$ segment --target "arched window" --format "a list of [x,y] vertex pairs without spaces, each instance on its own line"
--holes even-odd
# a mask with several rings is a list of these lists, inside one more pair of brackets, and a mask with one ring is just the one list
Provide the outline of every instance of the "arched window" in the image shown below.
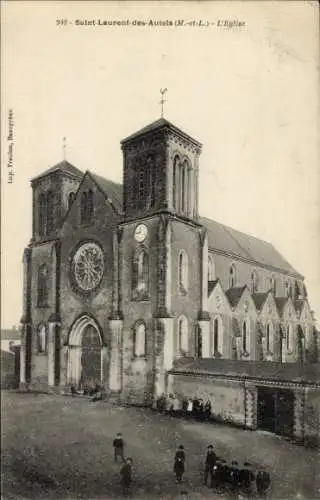
[[81,196],[80,211],[80,217],[81,223],[91,223],[92,221],[94,210],[94,204],[93,193],[91,189],[89,189],[88,192],[83,192]]
[[268,323],[266,329],[266,351],[268,352],[272,352],[273,350],[273,325],[270,323]]
[[188,337],[188,322],[186,317],[183,316],[179,318],[178,323],[178,354],[181,355],[187,355],[188,353],[189,344]]
[[134,335],[133,342],[134,352],[134,356],[137,357],[142,357],[146,356],[146,327],[144,322],[143,321],[139,321],[135,324],[133,333]]
[[292,351],[293,339],[293,329],[291,324],[289,324],[287,325],[286,338],[286,346],[288,352]]
[[179,193],[179,157],[177,156],[176,155],[173,161],[173,181],[172,190],[173,204],[173,208],[178,211],[178,206],[177,193]]
[[81,195],[80,212],[80,216],[81,224],[82,224],[87,222],[86,218],[87,212],[87,193],[85,192],[84,191]]
[[53,231],[54,227],[54,193],[50,191],[47,194],[47,205],[46,230],[46,234],[48,235]]
[[242,333],[242,349],[244,353],[248,353],[249,351],[249,330],[247,321],[246,320],[243,322]]
[[276,295],[276,291],[277,293],[276,286],[276,280],[274,276],[273,275],[270,279],[270,289],[272,293],[273,293],[275,297]]
[[39,210],[38,214],[39,218],[38,220],[39,228],[39,235],[43,237],[46,233],[46,195],[44,194],[40,194],[39,199]]
[[46,326],[44,325],[39,325],[37,333],[37,337],[38,345],[37,344],[38,349],[38,353],[46,353],[47,351],[47,333]]
[[75,194],[76,193],[73,192],[69,193],[68,200],[68,210],[69,210],[75,198]]
[[186,193],[185,191],[186,175],[186,171],[184,163],[181,167],[181,173],[180,177],[181,187],[180,185],[181,191],[181,211],[184,212],[185,210],[185,197]]
[[214,319],[213,323],[213,327],[212,346],[212,354],[216,357],[219,353],[221,356],[222,352],[222,321],[220,316],[218,316]]
[[147,251],[143,248],[139,248],[135,253],[133,260],[132,273],[132,287],[133,297],[137,299],[146,299],[148,294],[149,288],[149,262]]
[[48,307],[48,270],[46,265],[45,264],[41,266],[40,265],[38,272],[38,277],[37,298],[37,303],[38,307]]
[[215,280],[215,271],[214,260],[212,255],[209,255],[208,258],[208,281],[212,281]]
[[258,287],[258,276],[256,271],[254,270],[251,275],[251,292],[254,293],[257,291]]
[[87,222],[92,222],[94,211],[94,206],[93,193],[91,189],[88,190],[87,199]]
[[232,264],[229,271],[229,287],[232,288],[236,285],[236,268],[234,264]]
[[286,296],[288,297],[292,297],[292,287],[291,283],[287,280],[285,283]]
[[183,249],[179,254],[179,268],[178,266],[179,272],[179,289],[180,293],[186,293],[188,288],[188,258],[186,253]]

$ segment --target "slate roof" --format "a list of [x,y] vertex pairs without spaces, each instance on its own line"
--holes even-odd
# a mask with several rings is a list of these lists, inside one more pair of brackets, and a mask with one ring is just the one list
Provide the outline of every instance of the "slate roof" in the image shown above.
[[257,310],[261,310],[268,296],[268,293],[262,292],[256,292],[252,294],[252,297],[253,299]]
[[99,175],[89,172],[90,175],[94,180],[100,187],[104,193],[115,207],[118,212],[122,213],[123,205],[123,190],[122,185],[109,180]]
[[136,138],[149,132],[166,127],[186,138],[201,148],[201,143],[200,143],[167,120],[162,117],[127,137],[121,141],[121,145]]
[[65,160],[53,166],[46,170],[38,176],[34,177],[31,181],[32,182],[40,178],[57,171],[61,171],[76,177],[82,178],[84,174],[82,171]]
[[213,291],[217,284],[219,280],[216,280],[212,281],[208,281],[208,295],[209,297],[212,291]]
[[277,381],[308,382],[320,384],[320,363],[312,364],[290,363],[285,363],[258,361],[250,361],[219,359],[205,358],[195,360],[191,358],[181,358],[175,362],[171,372],[211,375],[212,376],[227,376],[245,378],[254,378],[269,379]]
[[235,287],[231,288],[226,291],[226,295],[232,307],[236,307],[238,304],[240,300],[244,290],[246,287],[247,286],[243,286],[239,287]]
[[287,297],[283,298],[284,297],[275,297],[275,301],[279,312],[281,315],[283,312],[284,307],[288,299]]
[[200,217],[200,222],[208,229],[208,244],[210,249],[226,252],[232,255],[248,259],[267,266],[271,266],[277,269],[285,271],[301,278],[302,277],[284,258],[270,243],[239,231],[212,220],[204,217]]

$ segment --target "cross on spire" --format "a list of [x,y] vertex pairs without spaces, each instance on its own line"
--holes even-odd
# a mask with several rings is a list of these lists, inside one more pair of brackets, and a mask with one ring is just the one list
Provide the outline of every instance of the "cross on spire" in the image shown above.
[[166,88],[164,89],[160,89],[161,97],[160,103],[161,105],[161,118],[163,118],[164,110],[164,103],[166,102],[164,98],[164,94],[166,93],[168,89]]
[[66,137],[63,137],[63,160],[66,161]]

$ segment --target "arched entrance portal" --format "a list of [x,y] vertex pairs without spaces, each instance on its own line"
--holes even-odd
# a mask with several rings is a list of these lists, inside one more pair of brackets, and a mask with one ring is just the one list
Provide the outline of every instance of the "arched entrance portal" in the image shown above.
[[103,349],[102,340],[99,327],[93,318],[86,315],[80,318],[75,322],[69,335],[68,352],[67,379],[69,384],[73,384],[78,390],[83,391],[103,382]]

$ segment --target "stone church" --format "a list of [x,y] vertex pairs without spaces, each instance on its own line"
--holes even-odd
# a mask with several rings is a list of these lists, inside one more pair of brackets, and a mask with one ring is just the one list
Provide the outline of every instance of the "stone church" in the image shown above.
[[[232,371],[238,380],[257,365],[268,378],[271,366],[308,365],[318,361],[318,344],[304,279],[271,244],[201,216],[198,210],[201,143],[165,119],[161,118],[121,141],[123,157],[123,185],[117,184],[90,171],[84,173],[65,160],[31,180],[33,203],[32,238],[24,253],[24,302],[21,323],[21,385],[42,390],[60,390],[73,384],[81,391],[100,382],[109,395],[114,395],[131,404],[152,405],[159,395],[174,390],[180,393],[203,371],[223,378]],[[231,421],[240,410],[236,407],[230,412]],[[235,383],[227,379],[226,388]]]

